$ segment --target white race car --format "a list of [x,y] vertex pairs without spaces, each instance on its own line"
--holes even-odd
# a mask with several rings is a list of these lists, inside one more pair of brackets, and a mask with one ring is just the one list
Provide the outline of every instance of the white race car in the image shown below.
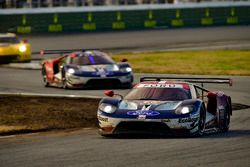
[[222,83],[227,83],[232,84],[231,79],[217,78],[170,78],[144,77],[139,84],[135,85],[131,91],[124,97],[115,93],[111,90],[105,92],[106,95],[111,97],[115,95],[119,96],[119,98],[104,98],[100,101],[97,113],[101,135],[106,136],[116,134],[158,134],[162,135],[169,134],[184,134],[200,136],[207,130],[214,129],[225,132],[228,131],[230,122],[230,116],[232,115],[231,98],[220,91],[214,92],[209,91],[193,83]]

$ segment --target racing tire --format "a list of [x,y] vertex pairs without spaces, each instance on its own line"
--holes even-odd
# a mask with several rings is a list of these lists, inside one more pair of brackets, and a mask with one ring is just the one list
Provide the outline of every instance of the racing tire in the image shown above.
[[62,69],[62,88],[64,89],[68,89],[69,88],[68,85],[66,77],[66,74],[64,69]]
[[47,77],[47,74],[44,66],[42,68],[43,84],[46,88],[47,86],[48,88],[49,84]]
[[199,131],[195,132],[194,136],[203,136],[203,135],[205,131],[206,117],[206,111],[203,105],[200,110],[200,115],[198,125],[198,130]]
[[69,89],[68,84],[66,78],[63,78],[62,81],[62,85],[63,89]]
[[228,132],[230,123],[230,117],[229,104],[228,104],[226,108],[226,113],[224,115],[224,119],[223,123],[221,127],[222,132]]

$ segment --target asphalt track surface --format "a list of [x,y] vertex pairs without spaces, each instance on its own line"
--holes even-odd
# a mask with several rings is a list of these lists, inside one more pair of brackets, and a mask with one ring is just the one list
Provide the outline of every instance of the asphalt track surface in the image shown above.
[[[29,167],[38,166],[130,166],[148,167],[155,166],[214,166],[250,166],[250,108],[247,109],[235,110],[231,119],[231,125],[229,133],[217,133],[206,135],[200,138],[177,138],[169,137],[165,138],[155,137],[139,137],[115,138],[104,138],[98,135],[96,129],[61,132],[52,132],[36,134],[2,137],[0,139],[0,166],[8,167],[21,166]],[[0,68],[0,92],[26,93],[65,94],[91,95],[102,96],[102,90],[65,90],[58,88],[43,88],[40,71],[34,70],[22,70],[16,69]],[[221,90],[232,96],[233,103],[238,103],[250,106],[250,91],[249,87],[250,83],[250,77],[242,76],[233,76],[234,83],[232,88],[227,85],[206,85],[210,90]],[[244,35],[240,35],[243,32],[249,31],[243,27],[234,38],[230,38],[234,41],[244,41],[249,40],[249,33]],[[225,31],[237,31],[232,27],[228,30],[226,27],[224,31],[219,28],[212,28],[213,30],[218,29],[218,34]],[[187,29],[188,33],[190,31],[197,35],[196,30],[201,31],[206,31],[202,29]],[[129,90],[114,90],[122,94],[126,93]],[[136,74],[136,82],[138,82],[139,77],[145,74]],[[236,39],[238,35],[243,38]],[[57,38],[61,38],[60,42],[63,43],[62,37]],[[227,37],[223,43],[228,41]],[[175,31],[185,31],[182,29]],[[176,35],[172,31],[172,36]],[[41,37],[44,41],[46,37]],[[164,75],[167,76],[176,76],[174,75]],[[237,30],[241,27],[235,27]],[[196,35],[192,35],[197,39]],[[166,49],[162,47],[159,49]],[[219,38],[218,36],[213,38]],[[137,34],[136,32],[131,32]]]
[[131,31],[119,32],[90,33],[80,33],[59,35],[53,34],[43,35],[25,36],[21,38],[27,38],[31,44],[33,52],[37,52],[41,50],[52,49],[86,49],[91,48],[112,50],[110,51],[115,52],[129,51],[162,50],[198,50],[221,49],[250,49],[250,26],[234,26],[230,27],[219,27],[179,29],[170,29],[166,30],[162,29],[158,30]]

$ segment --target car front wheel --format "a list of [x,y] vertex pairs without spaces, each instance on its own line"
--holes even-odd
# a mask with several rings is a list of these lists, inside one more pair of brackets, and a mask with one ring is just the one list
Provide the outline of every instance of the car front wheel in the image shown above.
[[49,86],[49,82],[48,82],[46,70],[44,66],[43,65],[42,70],[43,82],[45,87],[48,87]]
[[198,125],[198,130],[195,134],[195,136],[203,136],[205,130],[206,118],[206,112],[204,108],[205,107],[201,107],[200,111],[200,115]]
[[227,132],[229,129],[230,122],[230,118],[229,105],[228,105],[225,111],[224,118],[224,122],[223,120],[222,127],[221,128],[222,132]]

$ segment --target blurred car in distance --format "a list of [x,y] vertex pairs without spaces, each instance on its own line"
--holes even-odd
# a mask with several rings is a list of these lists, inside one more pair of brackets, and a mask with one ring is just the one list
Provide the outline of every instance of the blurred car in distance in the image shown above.
[[31,58],[31,47],[27,40],[19,40],[15,33],[6,33],[4,34],[0,34],[0,64],[8,63],[13,62],[30,62]]
[[131,88],[133,81],[133,74],[131,66],[126,62],[128,60],[124,59],[122,61],[117,63],[109,56],[104,52],[97,50],[46,50],[41,52],[44,54],[58,54],[60,55],[56,58],[44,60],[42,63],[42,75],[44,83],[44,86],[53,86],[67,88],[72,88],[95,87],[114,87]]

